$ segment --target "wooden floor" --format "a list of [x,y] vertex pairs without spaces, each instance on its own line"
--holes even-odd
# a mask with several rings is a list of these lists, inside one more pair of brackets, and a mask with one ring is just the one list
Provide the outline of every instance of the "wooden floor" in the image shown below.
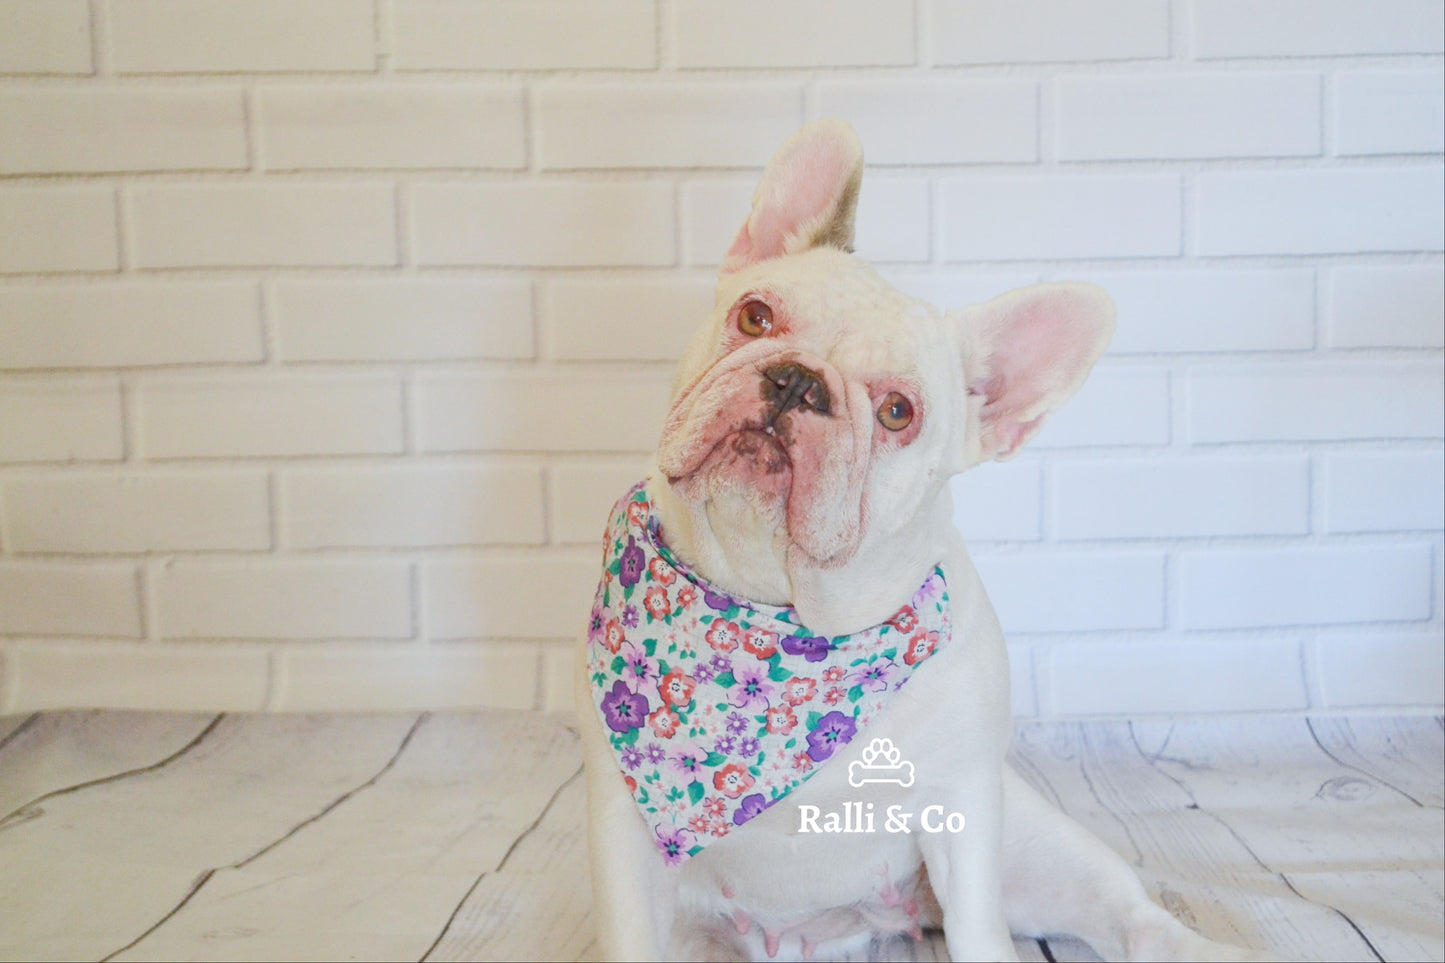
[[[573,960],[594,958],[580,753],[576,736],[558,718],[516,713],[223,716],[77,711],[0,719],[0,960]],[[1152,894],[1172,912],[1209,936],[1308,960],[1440,960],[1445,955],[1441,719],[1356,717],[1024,725],[1016,741],[1015,762],[1026,776],[1138,866]],[[1024,959],[1095,959],[1081,943],[1019,941]],[[941,940],[874,946],[886,959],[942,959]]]

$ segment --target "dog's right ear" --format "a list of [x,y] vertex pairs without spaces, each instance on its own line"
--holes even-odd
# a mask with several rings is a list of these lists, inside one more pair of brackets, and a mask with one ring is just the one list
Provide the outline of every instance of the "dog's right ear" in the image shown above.
[[854,130],[842,120],[822,119],[810,123],[789,138],[773,156],[754,195],[751,213],[728,251],[721,270],[724,275],[765,260],[798,253],[821,245],[851,251],[855,212],[863,165],[861,144]]

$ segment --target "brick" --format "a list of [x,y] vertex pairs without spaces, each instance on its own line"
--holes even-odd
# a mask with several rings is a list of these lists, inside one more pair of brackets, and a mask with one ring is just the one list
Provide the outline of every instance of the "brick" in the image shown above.
[[1393,347],[1416,348],[1438,348],[1445,345],[1445,276],[1439,268],[1373,266],[1335,268],[1330,273],[1330,308],[1327,328],[1329,345],[1339,348]]
[[675,263],[673,190],[669,184],[654,182],[511,182],[479,184],[418,184],[412,194],[416,254],[418,262],[427,265],[604,266],[663,266]]
[[12,174],[221,169],[245,169],[248,165],[244,110],[240,89],[217,88],[84,88],[66,89],[32,88],[0,91],[0,125],[8,134],[0,143],[0,173]]
[[1170,441],[1169,374],[1161,368],[1095,368],[1078,394],[1051,416],[1040,433],[1030,444],[1039,448],[1081,447],[1112,445],[1164,445]]
[[1080,76],[1059,78],[1057,90],[1057,150],[1062,160],[1308,156],[1320,154],[1320,79],[1318,74],[1273,72]]
[[1113,715],[1288,711],[1308,707],[1298,642],[1290,639],[1212,639],[1147,645],[1127,642],[1072,642],[1054,647],[1050,653],[1053,711],[1059,714]]
[[557,280],[547,284],[541,303],[553,358],[594,361],[603,360],[677,361],[714,307],[714,284],[710,279],[616,280]]
[[0,187],[0,273],[95,271],[113,272],[119,268],[115,197],[112,188],[100,186],[71,187]]
[[1310,475],[1308,458],[1301,456],[1212,456],[1206,458],[1166,459],[1161,458],[1051,461],[1054,528],[1059,539],[1153,538],[1308,534],[1310,526]]
[[371,0],[310,0],[302,5],[288,0],[248,0],[244,5],[224,0],[114,0],[110,5],[110,28],[114,69],[120,73],[204,73],[300,71],[372,71],[376,66],[373,5]]
[[267,86],[258,87],[264,167],[273,170],[355,168],[377,169],[398,168],[522,168],[527,164],[522,88],[514,86],[476,87],[429,85],[348,86]]
[[538,544],[545,540],[545,524],[540,473],[536,467],[505,465],[433,465],[381,468],[294,470],[282,474],[283,535],[289,548],[332,547],[457,546],[493,543]]
[[525,3],[460,0],[412,0],[394,6],[393,58],[397,70],[570,70],[608,68],[645,71],[657,66],[655,12],[652,0],[531,0]]
[[1008,80],[831,82],[818,85],[822,115],[846,117],[860,134],[869,164],[903,165],[971,163],[1035,162],[1038,158],[1038,84],[1033,80]]
[[476,648],[391,646],[351,646],[324,650],[296,649],[280,656],[278,710],[290,712],[413,711],[480,709],[532,710],[536,707],[538,653],[531,645],[490,645]]
[[265,360],[257,286],[251,283],[170,281],[163,283],[52,285],[0,288],[0,368],[120,367],[193,363],[245,363]]
[[86,636],[135,638],[141,635],[139,584],[135,566],[131,564],[82,564],[23,562],[0,562],[0,635]]
[[266,708],[270,654],[255,648],[231,648],[214,645],[160,645],[109,641],[102,643],[79,644],[54,642],[18,647],[12,653],[21,686],[19,697],[25,711],[98,709],[185,712],[256,711]]
[[1017,175],[944,178],[939,181],[939,216],[943,222],[943,258],[950,261],[987,261],[1029,259],[1173,256],[1181,252],[1181,198],[1179,177],[1172,174],[1090,174],[1086,175]]
[[1439,166],[1424,168],[1225,172],[1199,175],[1197,233],[1199,253],[1206,255],[1315,254],[1385,251],[1442,250],[1445,246],[1445,176]]
[[952,479],[951,484],[954,507],[953,522],[967,541],[1008,541],[1017,542],[1038,541],[1041,531],[1042,482],[1039,462],[1024,458],[1006,463],[982,465]]
[[147,458],[181,458],[396,453],[402,449],[401,388],[395,381],[384,377],[297,376],[144,382],[140,390],[140,433]]
[[153,585],[160,634],[167,639],[213,638],[262,639],[409,638],[412,630],[409,565],[398,561],[317,561],[269,560],[265,562],[221,562],[175,561],[158,569]]
[[537,162],[543,169],[747,167],[764,167],[778,144],[802,124],[802,88],[796,84],[552,84],[538,87],[534,95],[535,137]]
[[648,459],[640,456],[620,463],[616,458],[603,462],[558,462],[549,469],[548,499],[552,542],[584,545],[600,551],[606,526],[613,506],[632,486],[646,477],[650,468]]
[[979,272],[930,268],[925,272],[885,269],[880,272],[884,278],[903,292],[946,310],[984,302],[1014,289],[1037,283],[1041,278],[1037,273],[1014,272]]
[[1445,699],[1445,650],[1438,634],[1397,636],[1381,634],[1365,635],[1356,634],[1320,637],[1315,644],[1318,676],[1325,703],[1330,708],[1384,707],[1439,707]]
[[389,185],[285,184],[240,184],[196,184],[134,187],[132,193],[135,258],[139,267],[332,266],[381,266],[397,264],[395,193]]
[[1445,463],[1438,450],[1426,452],[1375,452],[1328,455],[1324,459],[1325,489],[1325,529],[1330,532],[1402,531],[1437,531],[1445,526],[1445,504],[1440,496],[1445,489]]
[[202,473],[150,472],[146,473],[22,476],[1,484],[10,549],[17,553],[108,553],[225,550],[263,550],[271,548],[270,502],[264,473]]
[[1440,52],[1444,47],[1445,22],[1440,5],[1432,0],[1381,0],[1367,4],[1348,0],[1273,0],[1265,4],[1254,0],[1197,0],[1193,7],[1194,55],[1202,59],[1244,57],[1321,56]]
[[439,375],[417,379],[414,395],[419,445],[423,451],[615,451],[650,452],[656,448],[671,387],[671,377],[660,373],[619,374],[500,371],[485,375]]
[[997,64],[1166,58],[1170,52],[1169,10],[1167,0],[1108,0],[1104,4],[1087,0],[931,0],[932,40],[931,48],[933,64]]
[[678,66],[687,68],[831,67],[840,66],[903,65],[915,63],[913,4],[908,0],[797,0],[783,5],[765,0],[737,0],[721,5],[705,0],[676,0],[674,32]]
[[1205,629],[1425,620],[1431,615],[1431,552],[1428,545],[1355,546],[1312,546],[1298,548],[1184,552],[1179,558],[1181,626],[1186,629]]
[[1410,153],[1439,153],[1445,150],[1445,72],[1424,70],[1367,71],[1344,72],[1337,76],[1336,117],[1336,150],[1343,155],[1368,155]]
[[90,12],[87,0],[0,0],[0,74],[90,74],[93,68],[90,29]]
[[1094,552],[1085,553],[1015,554],[1010,555],[980,554],[974,560],[1006,633],[1069,632],[1161,628],[1164,623],[1164,555],[1157,553]]
[[433,561],[423,564],[423,617],[430,639],[503,638],[578,638],[583,634],[600,573],[600,558],[589,552],[585,557],[566,555]]
[[[927,181],[918,177],[866,176],[859,198],[856,222],[856,251],[865,260],[887,262],[927,261],[930,253],[929,187]],[[718,265],[749,213],[756,184],[755,179],[737,180],[706,180],[690,182],[683,189],[685,248],[689,265]]]
[[1037,684],[1034,668],[1034,647],[1024,644],[1010,643],[1007,647],[1009,662],[1010,703],[1011,713],[1014,718],[1038,716],[1039,711],[1037,696]]
[[1445,431],[1444,399],[1438,364],[1381,362],[1346,364],[1271,364],[1199,367],[1189,372],[1187,386],[1188,433],[1191,443],[1278,441],[1310,441],[1387,438],[1440,438]]
[[120,390],[117,382],[111,381],[91,381],[15,382],[0,385],[0,462],[21,462],[119,460],[124,454]]
[[545,712],[563,714],[575,717],[579,709],[575,675],[576,671],[577,652],[574,645],[557,644],[546,646],[542,649],[540,675],[541,699],[540,709]]
[[283,361],[403,361],[531,358],[535,353],[530,283],[520,280],[280,280],[275,286],[276,353]]

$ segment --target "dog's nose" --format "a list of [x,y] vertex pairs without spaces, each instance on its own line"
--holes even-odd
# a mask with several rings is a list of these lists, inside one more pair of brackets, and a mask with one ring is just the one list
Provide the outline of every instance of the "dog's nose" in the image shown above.
[[768,367],[763,372],[764,381],[762,386],[764,398],[773,406],[773,412],[768,421],[768,426],[772,427],[777,418],[792,408],[804,405],[821,414],[830,414],[830,397],[824,379],[816,372],[798,363],[783,363]]

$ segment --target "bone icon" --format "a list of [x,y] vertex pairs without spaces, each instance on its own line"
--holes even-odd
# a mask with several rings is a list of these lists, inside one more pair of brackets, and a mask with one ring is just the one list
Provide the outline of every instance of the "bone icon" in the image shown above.
[[910,761],[901,759],[901,754],[889,738],[874,738],[862,752],[862,759],[851,761],[849,768],[849,784],[856,788],[871,783],[894,783],[905,788],[912,786],[914,779],[914,764]]

